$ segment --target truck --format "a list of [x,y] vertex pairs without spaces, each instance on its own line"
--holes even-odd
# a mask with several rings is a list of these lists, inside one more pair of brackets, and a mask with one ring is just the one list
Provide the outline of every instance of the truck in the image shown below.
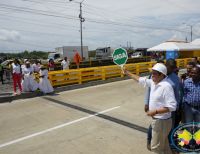
[[112,59],[112,55],[114,51],[114,49],[110,47],[100,47],[102,48],[97,48],[96,50],[96,54],[95,58],[98,60],[111,59]]
[[[60,61],[65,57],[66,57],[71,61],[73,61],[74,53],[74,51],[77,51],[80,55],[81,57],[81,46],[62,46],[64,47],[59,47],[55,48],[55,52],[50,52],[48,55],[48,60],[51,59],[53,59],[55,61]],[[83,46],[83,60],[87,60],[88,58],[88,46]]]

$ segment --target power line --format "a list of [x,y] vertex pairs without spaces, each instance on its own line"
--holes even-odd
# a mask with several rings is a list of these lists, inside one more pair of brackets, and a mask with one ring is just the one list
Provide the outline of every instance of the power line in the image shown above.
[[43,15],[45,16],[56,17],[70,19],[75,20],[79,20],[78,18],[70,15],[56,15],[54,14],[59,12],[54,12],[46,11],[35,9],[20,7],[5,5],[6,4],[2,4],[1,3],[0,8],[12,10],[16,11],[29,13],[39,15]]
[[[43,22],[41,24],[41,21],[33,19],[31,19],[31,21],[28,21],[28,18],[17,17],[8,15],[7,14],[3,14],[3,15],[0,19],[0,20],[4,20],[8,21],[9,20],[13,21],[14,20],[20,23],[22,23],[23,20],[23,23],[32,24],[45,27],[46,28],[52,27],[57,28],[65,28],[78,30],[76,29],[80,27],[72,26],[67,25],[67,22],[66,24],[56,23],[57,22],[47,24]],[[33,21],[37,21],[35,22],[31,22]],[[8,19],[11,18],[13,19]],[[0,11],[1,13],[1,9]],[[6,16],[8,17],[5,17]]]
[[[78,18],[75,18],[77,17],[67,15],[67,17],[62,15],[56,15],[55,16],[55,12],[44,11],[42,10],[30,9],[30,8],[28,9],[23,7],[19,7],[11,6],[3,4],[3,5],[0,6],[0,8],[8,9],[13,10],[19,11],[21,12],[25,12],[33,14],[48,16],[59,18],[64,18],[74,20],[78,20]],[[106,24],[120,26],[132,27],[144,29],[153,29],[166,30],[182,32],[186,32],[185,31],[173,28],[162,27],[158,27],[145,25],[138,25],[138,26],[136,25],[124,24],[117,22],[110,21],[104,20],[98,20],[90,18],[88,18],[87,21],[89,22],[101,24]],[[47,13],[52,13],[50,14]],[[52,14],[53,12],[54,14]]]
[[[63,34],[53,33],[46,33],[42,32],[30,31],[23,30],[17,29],[15,29],[15,30],[28,33],[33,33],[33,34],[37,33],[38,36],[38,34],[42,35],[46,35],[59,36],[67,36]],[[9,29],[1,26],[0,27],[1,28],[5,30],[11,30],[13,29]]]

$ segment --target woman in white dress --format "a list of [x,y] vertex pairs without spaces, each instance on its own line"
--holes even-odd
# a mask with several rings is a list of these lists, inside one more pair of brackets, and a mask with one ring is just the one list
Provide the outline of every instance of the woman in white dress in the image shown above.
[[23,92],[28,92],[32,91],[32,92],[37,90],[38,88],[38,83],[34,80],[33,75],[33,69],[30,64],[30,62],[26,62],[25,66],[22,68],[23,79],[22,82],[22,88]]
[[40,71],[40,78],[39,87],[40,91],[44,93],[44,94],[48,93],[52,93],[54,90],[49,80],[48,79],[48,71],[45,66],[41,66]]

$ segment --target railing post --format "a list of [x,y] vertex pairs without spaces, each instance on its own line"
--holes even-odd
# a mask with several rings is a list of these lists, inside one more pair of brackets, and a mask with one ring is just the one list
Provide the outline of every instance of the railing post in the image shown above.
[[184,59],[184,67],[186,67],[188,62],[188,59]]
[[124,75],[122,71],[122,67],[120,67],[121,74],[120,72],[122,78],[123,76],[124,78]]
[[82,84],[82,72],[79,68],[78,75],[78,83],[81,84]]
[[136,75],[139,75],[140,71],[140,67],[138,63],[136,66]]
[[102,80],[105,80],[106,78],[106,74],[105,69],[106,68],[102,67]]

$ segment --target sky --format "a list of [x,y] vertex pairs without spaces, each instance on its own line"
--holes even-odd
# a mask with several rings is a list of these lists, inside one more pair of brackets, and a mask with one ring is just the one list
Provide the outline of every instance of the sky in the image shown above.
[[35,50],[50,51],[54,51],[56,47],[69,46],[80,46],[80,22],[79,18],[80,10],[80,2],[82,5],[82,17],[85,19],[82,30],[83,34],[83,45],[89,47],[89,50],[93,50],[99,47],[107,47],[109,46],[115,48],[119,47],[148,48],[159,44],[168,40],[191,40],[191,29],[192,27],[193,40],[200,37],[200,0],[83,0],[71,0],[73,1],[65,0],[0,0],[0,52],[20,52],[26,50],[31,51]]

